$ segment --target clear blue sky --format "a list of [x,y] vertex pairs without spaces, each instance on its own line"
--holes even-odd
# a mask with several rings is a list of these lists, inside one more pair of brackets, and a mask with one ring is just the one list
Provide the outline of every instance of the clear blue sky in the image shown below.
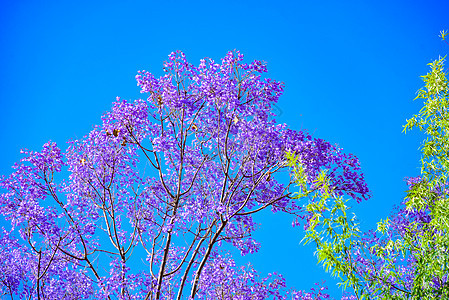
[[[285,82],[285,93],[278,105],[281,112],[278,120],[294,129],[306,129],[315,136],[337,144],[360,159],[373,198],[355,208],[364,229],[373,228],[378,220],[387,216],[393,206],[405,196],[403,177],[419,175],[419,147],[422,137],[416,133],[404,135],[401,131],[406,119],[419,110],[421,103],[411,101],[423,83],[419,77],[428,71],[427,63],[449,52],[449,47],[440,41],[438,34],[441,29],[449,29],[449,1],[378,0],[374,1],[263,1],[38,1],[1,1],[0,15],[0,174],[10,174],[11,165],[20,158],[19,151],[22,147],[37,150],[50,139],[65,149],[67,139],[83,137],[109,108],[117,95],[128,100],[141,97],[134,78],[138,70],[144,69],[162,75],[162,63],[170,52],[178,49],[184,51],[190,61],[196,64],[205,56],[218,60],[229,50],[238,49],[250,60],[258,59],[268,62],[269,77]],[[262,226],[257,236],[262,243],[261,253],[248,258],[262,274],[275,271],[284,274],[289,285],[308,290],[316,282],[325,278],[335,296],[340,295],[333,286],[335,282],[318,266],[311,247],[298,246],[302,231],[290,228],[291,220],[267,214],[260,219]]]

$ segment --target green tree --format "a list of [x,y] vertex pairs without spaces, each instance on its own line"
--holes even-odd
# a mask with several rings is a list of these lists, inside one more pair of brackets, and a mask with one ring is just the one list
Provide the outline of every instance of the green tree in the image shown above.
[[[354,291],[353,299],[447,299],[449,295],[449,195],[448,179],[449,175],[449,92],[447,76],[444,67],[445,56],[429,63],[430,71],[422,77],[425,84],[418,92],[416,99],[423,99],[423,108],[404,125],[404,132],[416,127],[425,134],[426,138],[421,148],[421,177],[409,179],[409,189],[406,197],[397,210],[387,219],[379,222],[377,230],[363,233],[359,230],[355,215],[351,214],[346,200],[331,189],[327,181],[328,170],[322,170],[321,175],[311,184],[307,184],[300,158],[294,153],[287,153],[287,157],[300,189],[298,196],[309,196],[310,201],[306,208],[309,215],[306,226],[305,243],[315,243],[318,261],[334,276],[339,278],[344,288],[351,287]],[[442,31],[440,36],[444,42],[448,32]]]

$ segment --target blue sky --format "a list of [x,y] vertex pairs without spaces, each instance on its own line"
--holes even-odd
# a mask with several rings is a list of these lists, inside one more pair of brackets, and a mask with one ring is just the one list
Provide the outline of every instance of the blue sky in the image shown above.
[[[11,165],[20,158],[19,149],[24,148],[39,150],[47,140],[55,141],[64,149],[66,140],[83,137],[110,107],[116,96],[132,100],[141,97],[134,78],[138,70],[146,69],[157,75],[162,74],[162,63],[173,50],[183,50],[190,62],[197,64],[202,57],[210,57],[218,61],[228,50],[239,49],[250,60],[257,59],[267,61],[268,77],[285,82],[285,93],[278,104],[280,116],[276,120],[298,130],[306,129],[315,136],[337,144],[360,159],[365,177],[374,197],[355,207],[363,229],[373,228],[378,220],[387,216],[394,205],[403,198],[406,187],[403,177],[419,175],[419,147],[422,136],[415,132],[406,135],[401,133],[405,120],[420,109],[421,103],[412,101],[422,84],[420,77],[428,71],[427,63],[447,53],[449,48],[437,37],[440,30],[449,29],[448,15],[449,1],[301,1],[91,1],[2,1],[0,8],[0,174],[10,174]],[[309,289],[314,283],[325,279],[335,297],[339,295],[334,282],[316,263],[312,248],[300,246],[301,230],[289,228],[291,220],[265,213],[260,220],[262,225],[257,237],[263,244],[260,254],[248,258],[262,274],[275,271],[284,274],[288,284],[299,289]]]

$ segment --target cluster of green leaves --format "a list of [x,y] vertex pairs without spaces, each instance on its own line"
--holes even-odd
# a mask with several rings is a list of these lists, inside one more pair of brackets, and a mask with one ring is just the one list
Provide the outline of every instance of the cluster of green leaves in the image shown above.
[[[407,210],[429,210],[430,222],[410,229],[411,233],[404,238],[404,247],[415,248],[414,252],[417,262],[415,270],[414,294],[428,296],[425,291],[429,290],[428,283],[435,278],[442,278],[448,275],[449,271],[449,194],[448,186],[449,166],[449,89],[447,75],[444,69],[445,56],[429,64],[431,69],[427,75],[422,76],[425,86],[419,90],[416,99],[423,99],[424,105],[418,114],[409,119],[404,127],[404,131],[417,127],[428,136],[421,149],[422,153],[421,166],[421,181],[413,186],[407,193],[407,200],[406,204]],[[437,294],[449,295],[449,286],[445,283]]]
[[286,153],[287,162],[291,169],[300,191],[294,195],[298,198],[309,197],[309,202],[306,208],[308,216],[305,235],[302,241],[306,244],[314,242],[317,250],[316,254],[318,258],[318,262],[322,264],[327,272],[332,272],[332,275],[339,277],[341,281],[340,285],[356,287],[356,290],[359,285],[359,278],[355,275],[356,271],[351,258],[351,250],[359,237],[359,232],[358,225],[355,221],[355,216],[349,220],[347,213],[346,201],[341,197],[336,196],[331,190],[325,170],[322,170],[318,177],[310,185],[304,174],[304,169],[298,156],[293,153]]
[[[359,230],[354,218],[349,220],[346,214],[346,201],[341,197],[337,197],[333,194],[328,182],[325,169],[319,175],[312,183],[314,189],[310,189],[307,183],[307,179],[304,175],[303,167],[298,156],[293,153],[288,152],[286,156],[289,166],[291,167],[300,191],[294,195],[298,198],[309,197],[309,204],[305,207],[308,213],[308,217],[305,236],[302,241],[306,244],[312,242],[316,242],[318,260],[323,264],[327,272],[331,271],[333,276],[338,276],[343,279],[342,274],[353,274],[353,267],[349,254],[349,250],[353,245],[354,238],[359,238],[358,234]],[[343,281],[345,286],[356,280],[353,276],[349,276],[349,280]]]
[[[388,241],[381,239],[380,244],[369,247],[360,230],[355,214],[350,212],[347,200],[335,193],[330,187],[326,174],[326,170],[322,170],[320,175],[308,186],[306,178],[302,177],[303,168],[298,157],[291,153],[287,153],[286,157],[289,164],[300,188],[300,192],[294,196],[299,197],[307,196],[309,200],[306,209],[308,216],[305,235],[302,241],[305,244],[314,243],[316,247],[316,255],[320,264],[329,272],[340,280],[339,285],[345,289],[352,288],[357,299],[369,299],[374,296],[388,299],[408,293],[392,282],[403,282],[400,267],[397,263],[399,255],[405,256],[403,252],[398,250],[402,247],[399,241]],[[379,223],[379,231],[388,232],[388,220]]]
[[[404,127],[404,132],[416,127],[427,135],[422,147],[421,171],[422,175],[407,193],[402,213],[421,213],[429,218],[416,218],[409,222],[392,224],[391,220],[380,221],[376,232],[362,233],[359,228],[355,216],[351,214],[346,200],[334,193],[329,187],[325,169],[309,188],[299,158],[290,152],[286,156],[300,190],[297,197],[308,196],[310,200],[306,208],[309,215],[305,236],[303,240],[305,244],[315,243],[318,261],[329,272],[340,279],[340,283],[344,288],[351,287],[357,299],[445,299],[449,298],[449,193],[448,181],[449,173],[449,87],[444,65],[445,58],[440,58],[429,64],[431,69],[427,75],[422,76],[425,86],[419,90],[416,99],[421,99],[425,102],[418,114],[409,119]],[[447,33],[443,31],[440,35],[444,41]]]

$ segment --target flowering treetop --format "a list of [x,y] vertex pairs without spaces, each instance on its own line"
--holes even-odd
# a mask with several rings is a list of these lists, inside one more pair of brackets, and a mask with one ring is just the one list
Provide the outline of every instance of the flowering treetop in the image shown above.
[[[226,254],[218,251],[223,242],[230,243],[244,255],[258,251],[260,245],[250,236],[257,227],[251,215],[266,208],[303,217],[302,205],[289,189],[295,178],[283,183],[278,180],[276,174],[289,167],[284,153],[294,153],[301,162],[303,180],[312,187],[323,169],[327,170],[328,182],[338,194],[346,194],[358,201],[369,196],[357,159],[323,140],[314,138],[304,132],[291,130],[284,124],[277,124],[271,109],[283,92],[283,83],[261,77],[267,70],[263,62],[243,63],[243,55],[236,51],[228,53],[219,65],[211,59],[202,59],[198,68],[188,63],[183,53],[178,51],[171,54],[164,66],[165,75],[159,78],[146,71],[139,72],[136,78],[141,91],[148,98],[132,101],[116,98],[111,111],[102,116],[102,123],[81,140],[73,140],[64,154],[53,142],[46,143],[41,152],[25,151],[26,156],[15,167],[16,171],[8,177],[3,177],[0,184],[5,191],[0,197],[0,212],[12,223],[12,232],[3,232],[2,256],[14,254],[24,257],[12,266],[2,264],[3,293],[39,299],[89,299],[181,299],[185,297],[201,299],[250,299],[256,286],[262,298],[273,294],[282,299],[283,277],[276,276],[269,285],[254,282],[253,269],[239,270]],[[133,255],[141,255],[143,263],[137,263]],[[13,234],[18,230],[22,243]],[[69,177],[64,180],[57,179],[67,173]],[[216,278],[229,278],[225,283]]]

